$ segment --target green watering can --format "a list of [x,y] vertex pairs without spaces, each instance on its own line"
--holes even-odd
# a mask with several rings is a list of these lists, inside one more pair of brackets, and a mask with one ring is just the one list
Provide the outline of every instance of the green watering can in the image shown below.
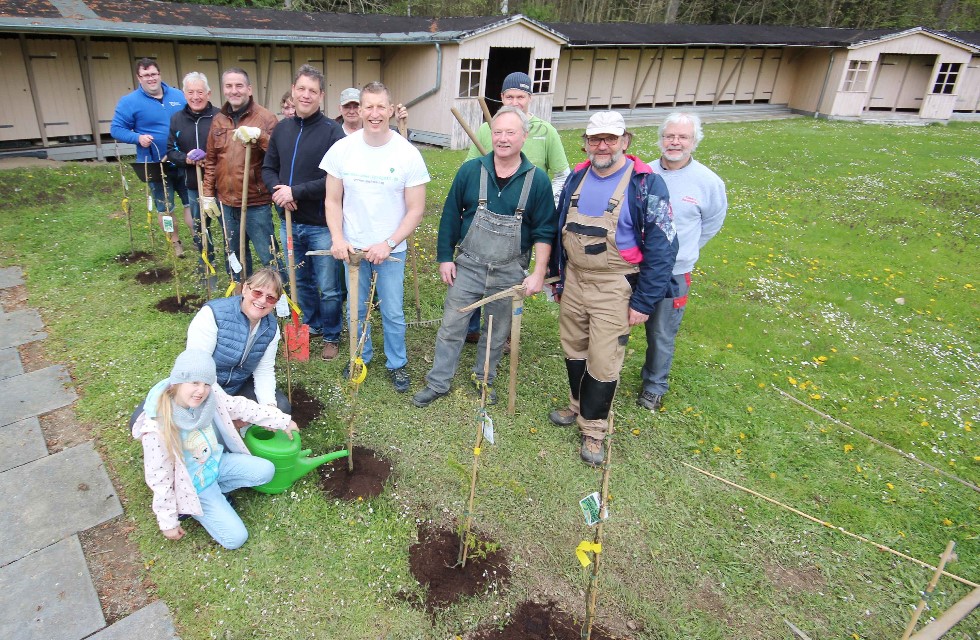
[[291,441],[283,430],[270,431],[260,427],[254,426],[246,432],[244,439],[246,446],[253,455],[269,460],[275,465],[275,474],[270,482],[253,488],[257,491],[269,494],[279,494],[290,488],[296,481],[322,464],[347,456],[349,451],[343,450],[315,457],[310,457],[311,449],[301,450],[301,439],[299,433],[295,433]]

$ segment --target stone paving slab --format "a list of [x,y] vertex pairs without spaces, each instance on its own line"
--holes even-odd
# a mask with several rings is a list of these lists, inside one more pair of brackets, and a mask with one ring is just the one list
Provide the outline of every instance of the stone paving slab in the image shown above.
[[0,427],[0,472],[22,465],[48,455],[46,444],[37,417],[32,417],[21,421]]
[[24,309],[0,314],[0,349],[8,348],[42,339],[47,337],[40,314],[35,309]]
[[173,622],[171,614],[166,604],[161,600],[157,600],[136,612],[87,639],[88,640],[131,640],[135,638],[142,640],[179,640]]
[[24,370],[19,353],[15,347],[0,349],[0,379],[11,377],[23,374]]
[[0,268],[0,289],[8,288],[24,284],[23,277],[23,273],[20,267],[16,266],[11,267]]
[[105,621],[77,536],[73,535],[0,569],[0,591],[3,601],[0,611],[0,637],[9,640],[79,640],[104,627]]
[[59,365],[54,365],[49,367],[17,376],[0,380],[0,426],[13,423],[30,417],[40,415],[74,402],[77,396],[71,387],[71,380],[65,368]]
[[21,558],[35,549],[43,548],[67,536],[94,526],[121,514],[121,506],[98,453],[90,441],[6,471],[0,474],[0,496],[5,496],[4,505],[0,515],[0,566]]

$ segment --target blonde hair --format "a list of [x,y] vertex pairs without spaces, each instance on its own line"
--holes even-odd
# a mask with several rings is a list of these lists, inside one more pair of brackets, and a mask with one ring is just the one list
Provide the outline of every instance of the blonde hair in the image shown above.
[[177,392],[177,385],[170,385],[160,395],[157,405],[157,415],[156,420],[159,426],[166,450],[176,459],[180,459],[182,455],[182,444],[178,428],[173,419],[173,411],[172,404]]
[[263,287],[268,287],[274,289],[276,296],[281,296],[283,292],[283,283],[282,278],[278,271],[271,267],[265,267],[253,273],[245,282],[250,288]]

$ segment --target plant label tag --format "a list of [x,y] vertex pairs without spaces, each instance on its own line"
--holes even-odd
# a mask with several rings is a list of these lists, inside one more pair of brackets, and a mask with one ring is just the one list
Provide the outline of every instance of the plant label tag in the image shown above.
[[229,265],[235,274],[239,274],[242,270],[242,266],[236,256],[234,252],[228,253],[228,261]]
[[495,444],[494,439],[494,427],[492,418],[485,412],[482,412],[483,430],[483,436],[491,445]]
[[163,228],[165,232],[170,233],[174,232],[174,226],[173,217],[169,216],[163,216],[162,219]]
[[123,175],[121,175],[122,184],[124,191],[128,196],[128,183],[126,177]]
[[598,492],[594,492],[581,500],[579,504],[584,516],[587,526],[593,526],[601,521],[601,515],[600,496]]
[[152,195],[147,195],[147,210],[152,212],[154,208],[154,201]]
[[275,307],[277,317],[285,318],[290,316],[290,308],[285,294],[282,294]]

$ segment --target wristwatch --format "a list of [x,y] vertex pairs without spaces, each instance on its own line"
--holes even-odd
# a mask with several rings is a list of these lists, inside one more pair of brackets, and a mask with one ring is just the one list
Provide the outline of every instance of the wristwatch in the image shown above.
[[397,243],[391,238],[389,238],[385,240],[385,241],[388,247],[393,250],[397,245]]

